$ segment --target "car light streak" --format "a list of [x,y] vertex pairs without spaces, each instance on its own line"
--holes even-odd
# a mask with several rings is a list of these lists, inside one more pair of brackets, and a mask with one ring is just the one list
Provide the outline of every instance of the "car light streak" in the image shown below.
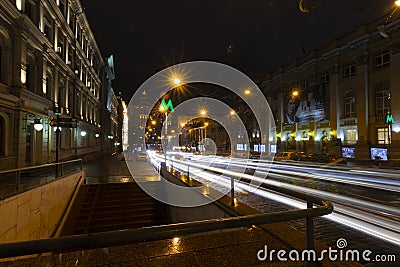
[[[190,173],[196,176],[195,178],[201,180],[209,181],[213,183],[215,187],[230,188],[230,178],[223,175],[232,176],[239,179],[244,178],[261,183],[266,183],[275,185],[317,196],[327,199],[333,202],[335,208],[334,213],[323,217],[328,219],[363,232],[367,234],[400,246],[400,232],[398,220],[394,220],[373,214],[373,212],[377,212],[384,213],[389,216],[396,217],[400,216],[400,209],[390,206],[346,196],[339,195],[315,189],[305,187],[271,180],[214,166],[210,166],[210,160],[203,156],[197,156],[185,161],[181,161],[170,158],[167,160],[173,162],[174,167],[184,171],[190,165]],[[317,179],[322,180],[339,182],[354,185],[372,187],[378,189],[400,192],[399,183],[391,180],[380,180],[367,177],[368,182],[364,181],[365,175],[371,176],[375,172],[360,172],[361,178],[354,175],[348,175],[349,180],[346,180],[342,177],[327,177],[328,174],[344,175],[346,171],[338,170],[327,170],[318,168],[312,169],[313,174],[305,171],[310,171],[310,167],[291,166],[286,166],[290,171],[283,169],[285,165],[280,165],[280,168],[273,168],[270,175],[277,176],[291,175]],[[241,181],[235,180],[235,191],[243,193],[249,191],[260,196],[297,208],[304,208],[307,206],[303,202],[265,190],[265,189]],[[229,168],[250,166],[253,168],[257,167],[257,174],[266,175],[269,168],[265,168],[258,164],[257,162],[245,159],[229,159],[229,163],[221,157],[213,157],[212,165],[219,164],[225,167],[230,164]],[[204,171],[207,170],[223,174],[222,176]],[[340,203],[345,203],[353,206],[351,207]],[[325,173],[323,175],[315,173],[319,172]]]

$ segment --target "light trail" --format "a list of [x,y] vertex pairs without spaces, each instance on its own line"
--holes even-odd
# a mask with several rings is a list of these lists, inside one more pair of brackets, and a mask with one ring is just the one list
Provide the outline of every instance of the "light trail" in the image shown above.
[[[399,246],[400,246],[400,229],[398,219],[400,215],[400,209],[386,205],[346,196],[343,196],[320,190],[261,178],[251,175],[237,172],[223,168],[211,166],[210,160],[203,156],[192,157],[191,160],[181,161],[169,157],[167,161],[173,162],[174,168],[178,169],[184,172],[190,166],[190,173],[194,175],[196,179],[203,183],[212,182],[211,186],[216,190],[230,190],[230,177],[211,173],[204,171],[207,170],[238,178],[244,178],[256,181],[275,185],[327,199],[331,201],[335,208],[333,213],[323,217],[330,220],[344,225]],[[272,175],[282,176],[286,174],[310,178],[310,174],[314,178],[329,181],[334,181],[353,185],[370,187],[382,190],[388,190],[400,192],[397,183],[378,183],[373,179],[368,182],[363,182],[358,179],[354,179],[347,181],[342,178],[327,178],[326,175],[319,175],[301,172],[301,167],[297,165],[295,169],[291,164],[290,171],[272,168]],[[240,181],[235,180],[235,191],[243,193],[248,191],[263,197],[297,208],[306,208],[305,203],[288,197],[273,193],[262,188]],[[232,159],[228,162],[221,157],[213,157],[212,165],[219,164],[225,166],[230,163],[230,168],[235,167],[242,167],[247,164],[254,168],[257,162],[245,159]],[[266,176],[268,168],[258,167],[257,172]],[[384,213],[389,216],[396,218],[395,220],[374,214],[375,213]],[[329,170],[330,175],[335,173],[342,174],[343,171]],[[326,171],[325,169],[317,168],[312,171],[321,171]],[[158,162],[164,161],[160,155]],[[373,172],[365,174],[373,176]],[[304,169],[310,169],[308,166]]]

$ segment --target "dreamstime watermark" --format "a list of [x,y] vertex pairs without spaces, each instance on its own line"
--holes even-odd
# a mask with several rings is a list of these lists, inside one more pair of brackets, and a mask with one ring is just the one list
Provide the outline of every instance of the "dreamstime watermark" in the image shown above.
[[[276,143],[275,121],[267,101],[262,92],[254,82],[246,75],[234,68],[220,63],[204,61],[195,61],[175,65],[160,71],[149,78],[137,89],[128,106],[129,122],[129,132],[128,136],[129,152],[125,157],[128,168],[132,176],[142,189],[154,198],[169,205],[181,207],[194,207],[206,205],[222,197],[231,191],[229,186],[220,188],[217,193],[209,194],[206,198],[202,194],[209,186],[216,188],[218,183],[211,180],[208,185],[193,187],[186,187],[174,184],[160,176],[160,183],[150,183],[142,182],[142,170],[139,157],[134,157],[140,152],[147,149],[145,140],[149,135],[146,120],[159,116],[163,118],[162,136],[158,136],[161,142],[164,154],[163,159],[167,164],[173,162],[173,158],[167,156],[175,153],[172,148],[180,146],[180,134],[184,133],[183,126],[194,120],[203,120],[208,119],[217,122],[228,134],[230,140],[225,140],[226,144],[231,143],[231,152],[248,152],[253,149],[248,137],[256,134],[259,146],[264,148],[260,155],[266,160],[263,164],[263,170],[269,169],[274,155],[271,149]],[[242,118],[235,113],[234,109],[220,99],[203,96],[193,98],[180,103],[174,99],[163,99],[172,90],[177,89],[180,93],[184,93],[183,86],[198,83],[208,84],[227,89],[240,98],[247,104],[246,116],[253,113],[258,126],[257,133],[248,133]],[[210,130],[192,127],[194,132],[194,137],[199,144],[212,143]],[[266,176],[265,171],[257,173],[261,179],[255,179],[250,182],[249,190],[254,190],[260,186]],[[230,166],[231,160],[226,160],[225,170],[239,172],[237,166]],[[217,154],[207,157],[207,162],[212,163],[212,157]],[[247,168],[243,164],[241,168],[243,174]],[[158,110],[160,114],[154,114],[154,110]],[[221,93],[221,98],[228,97]],[[203,134],[207,130],[208,135]]]
[[375,254],[370,250],[362,250],[364,251],[345,249],[347,246],[347,240],[343,238],[339,238],[336,243],[337,249],[330,247],[319,252],[312,250],[304,250],[300,251],[294,250],[286,251],[288,250],[269,250],[267,245],[262,249],[257,252],[257,256],[258,260],[263,261],[273,261],[275,258],[279,261],[285,262],[290,261],[321,261],[325,260],[334,261],[353,261],[376,262],[397,262],[397,257],[393,254]]

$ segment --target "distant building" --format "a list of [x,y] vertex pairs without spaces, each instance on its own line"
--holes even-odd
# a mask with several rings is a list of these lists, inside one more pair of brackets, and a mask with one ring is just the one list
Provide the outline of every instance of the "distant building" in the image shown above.
[[144,130],[147,126],[148,120],[151,117],[147,114],[146,110],[150,109],[151,105],[147,99],[147,94],[145,89],[142,94],[141,99],[140,106],[137,106],[134,108],[128,106],[128,115],[130,119],[128,127],[129,131],[128,142],[128,151],[132,153],[136,151],[145,149],[145,141],[139,133]]
[[[366,25],[359,27],[356,31],[335,40],[323,47],[314,51],[267,75],[261,84],[261,88],[267,97],[274,115],[277,128],[278,146],[281,151],[292,150],[304,151],[309,153],[322,152],[340,155],[343,148],[349,157],[354,157],[358,159],[371,159],[371,148],[383,148],[389,150],[389,158],[400,158],[400,93],[398,89],[400,85],[400,20],[393,16],[383,18]],[[387,116],[392,119],[387,122]]]
[[[19,0],[2,1],[0,8],[0,169],[7,169],[51,162],[55,160],[56,141],[55,126],[56,112],[61,119],[60,160],[100,151],[101,147],[100,100],[102,85],[102,77],[103,60],[95,39],[81,5],[78,0],[37,1]],[[35,124],[44,127],[35,129]]]
[[114,59],[113,55],[112,55],[105,59],[105,63],[103,71],[103,88],[101,96],[102,107],[101,112],[102,134],[102,151],[109,152],[121,151],[122,139],[122,105],[120,97],[116,95],[112,86],[112,82],[115,78],[114,63]]
[[125,102],[123,100],[121,101],[122,105],[123,112],[122,131],[122,151],[126,151],[128,149],[129,145],[128,141],[129,131],[129,123],[128,108]]

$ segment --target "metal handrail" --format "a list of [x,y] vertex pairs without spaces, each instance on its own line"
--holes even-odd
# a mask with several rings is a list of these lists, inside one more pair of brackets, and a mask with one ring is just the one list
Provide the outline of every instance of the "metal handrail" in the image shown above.
[[[67,164],[75,162],[81,162],[81,167],[82,165],[82,159],[77,159],[73,160],[56,163],[52,163],[40,165],[34,166],[32,166],[20,168],[10,170],[6,170],[0,171],[0,175],[1,174],[12,172],[19,172],[28,170],[37,169],[41,168],[54,166],[59,165]],[[82,170],[82,167],[81,168]]]
[[[72,163],[79,162],[80,164],[80,171],[81,169],[82,171],[83,167],[82,159],[74,159],[76,160],[65,161],[57,163],[53,163],[27,167],[9,170],[0,171],[0,175],[9,173],[14,174],[15,178],[15,191],[9,195],[6,195],[5,197],[8,197],[17,193],[20,193],[21,179],[21,174],[22,172],[31,171],[36,169],[40,169],[52,167],[55,167],[54,174],[54,178],[58,178],[60,174],[63,176],[64,169],[64,165],[70,164]],[[0,199],[3,198],[4,196],[0,196]],[[28,189],[30,188],[24,188],[26,189],[24,190]]]
[[[286,211],[226,218],[174,224],[123,230],[70,236],[36,240],[0,244],[0,258],[4,258],[44,253],[53,252],[61,252],[88,249],[102,248],[112,246],[125,245],[137,242],[160,240],[184,235],[232,228],[249,227],[256,225],[266,224],[306,218],[307,230],[307,249],[313,249],[313,218],[319,216],[330,214],[333,210],[333,206],[329,201],[287,189],[278,187],[271,185],[266,185],[266,188],[285,194],[289,194],[293,196],[307,201],[307,209]],[[320,205],[319,207],[313,207],[315,204]]]

